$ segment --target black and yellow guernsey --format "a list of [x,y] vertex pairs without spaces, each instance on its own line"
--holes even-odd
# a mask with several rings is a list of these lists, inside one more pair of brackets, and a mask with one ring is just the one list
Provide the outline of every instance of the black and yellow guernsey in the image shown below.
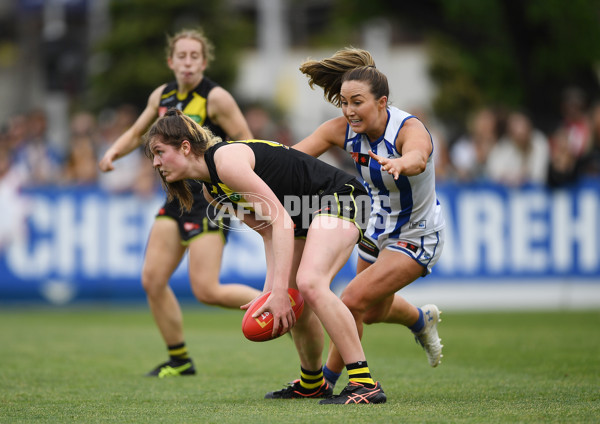
[[[211,147],[205,152],[204,156],[210,175],[211,183],[205,183],[212,197],[221,202],[229,203],[234,207],[241,202],[245,202],[243,194],[236,193],[223,183],[218,174],[214,160],[215,151],[224,146],[234,143],[243,143],[251,148],[255,157],[255,164],[254,171],[271,189],[281,203],[286,207],[291,204],[289,197],[286,203],[286,196],[294,196],[295,205],[307,206],[307,203],[302,203],[302,198],[320,198],[324,196],[336,196],[338,192],[361,194],[366,194],[361,183],[352,175],[329,164],[295,149],[291,149],[276,142],[261,140],[246,140],[242,141],[227,141],[219,143]],[[306,226],[306,221],[296,218],[290,213],[298,229]]]
[[200,83],[191,91],[185,95],[181,95],[178,91],[178,85],[176,81],[169,82],[164,89],[159,104],[159,116],[163,116],[168,109],[175,108],[181,111],[199,124],[210,129],[212,133],[220,137],[224,140],[228,137],[221,128],[211,121],[207,111],[208,96],[211,90],[220,85],[204,76]]

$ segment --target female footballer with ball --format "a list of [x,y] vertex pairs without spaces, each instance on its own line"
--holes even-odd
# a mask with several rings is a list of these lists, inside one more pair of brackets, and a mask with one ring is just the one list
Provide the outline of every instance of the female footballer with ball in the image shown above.
[[[362,235],[361,218],[369,210],[359,201],[367,195],[362,184],[354,177],[313,157],[273,142],[255,140],[223,142],[178,110],[171,110],[151,127],[147,135],[146,150],[162,178],[167,193],[189,209],[194,195],[185,179],[196,179],[204,182],[207,199],[219,204],[245,209],[240,218],[252,228],[256,228],[263,238],[267,263],[267,272],[264,290],[272,293],[255,315],[268,311],[274,316],[274,334],[291,330],[301,360],[303,385],[308,398],[313,393],[320,393],[321,403],[382,403],[387,401],[380,384],[372,379],[352,315],[348,309],[329,287],[333,278],[347,261]],[[320,359],[313,354],[323,350],[322,324],[337,347],[349,374],[349,388],[334,398],[323,379]],[[297,323],[288,296],[287,287],[298,288],[307,305]],[[284,206],[305,199],[314,203],[291,216]]]

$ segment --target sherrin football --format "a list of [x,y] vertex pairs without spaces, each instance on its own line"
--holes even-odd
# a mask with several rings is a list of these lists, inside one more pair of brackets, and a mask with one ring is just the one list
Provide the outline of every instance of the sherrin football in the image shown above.
[[[242,322],[242,330],[245,337],[249,340],[258,342],[271,340],[280,336],[280,334],[272,338],[273,324],[273,315],[268,311],[255,318],[252,317],[255,311],[263,305],[269,296],[271,292],[269,291],[263,294],[254,301],[249,307],[244,315]],[[288,288],[288,294],[292,308],[297,319],[301,316],[304,306],[304,300],[298,291],[293,288]]]

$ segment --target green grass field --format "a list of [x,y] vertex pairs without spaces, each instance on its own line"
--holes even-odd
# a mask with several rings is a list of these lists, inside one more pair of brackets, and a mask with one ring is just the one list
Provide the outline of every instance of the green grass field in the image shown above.
[[[363,342],[372,373],[381,382],[389,400],[384,405],[320,405],[314,400],[264,400],[264,393],[279,388],[299,375],[299,364],[291,341],[288,336],[262,344],[245,341],[240,329],[241,313],[186,304],[184,308],[188,344],[199,372],[198,376],[162,380],[142,377],[144,373],[166,358],[166,351],[145,306],[100,308],[34,309],[3,308],[0,313],[0,423],[40,422],[63,423],[333,423],[498,423],[585,423],[600,422],[600,311],[581,311],[482,313],[444,312],[439,330],[445,346],[443,363],[435,370],[429,367],[424,353],[406,329],[383,324],[367,327]],[[347,381],[343,376],[336,388],[336,394]]]

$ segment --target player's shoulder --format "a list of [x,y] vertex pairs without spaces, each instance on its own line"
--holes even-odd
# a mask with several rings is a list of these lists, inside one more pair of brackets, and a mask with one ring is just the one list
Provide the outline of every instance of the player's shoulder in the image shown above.
[[326,129],[330,131],[345,131],[345,130],[347,126],[347,119],[343,116],[339,116],[330,119],[324,122],[321,126]]
[[204,89],[211,90],[215,88],[220,86],[217,82],[206,76],[203,76],[197,87],[199,89]]
[[209,110],[209,114],[212,120],[215,114],[225,113],[229,113],[232,109],[239,108],[236,101],[231,93],[230,93],[225,89],[219,86],[215,87],[209,92],[207,97]]
[[347,121],[344,116],[340,116],[328,120],[323,123],[319,126],[315,132],[315,134],[323,139],[328,141],[332,144],[342,146],[344,143],[347,127]]
[[208,94],[208,98],[212,101],[217,100],[229,99],[233,99],[233,96],[226,89],[222,87],[217,85],[218,86],[215,86],[210,90]]
[[169,84],[168,83],[164,83],[154,89],[151,93],[148,100],[149,100],[149,104],[156,105],[157,107],[165,90]]

